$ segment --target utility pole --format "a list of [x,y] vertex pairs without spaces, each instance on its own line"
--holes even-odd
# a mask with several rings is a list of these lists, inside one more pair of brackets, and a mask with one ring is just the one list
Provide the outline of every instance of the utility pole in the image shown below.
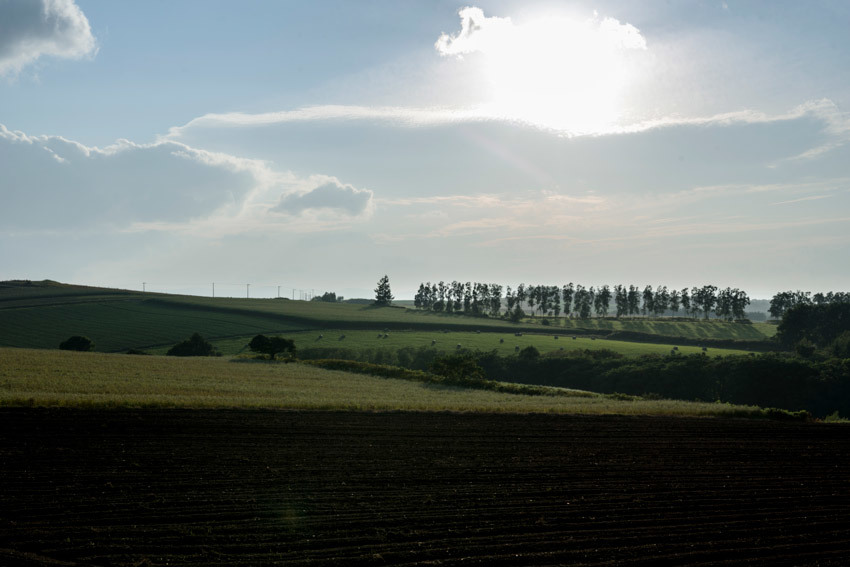
[[145,290],[146,286],[146,282],[142,282],[143,288],[143,293],[145,293],[146,289]]
[[249,292],[250,284],[246,284],[246,298],[248,298],[250,297]]
[[215,298],[215,285],[213,281],[212,286],[212,297]]
[[280,290],[281,286],[277,286],[277,297],[280,298]]
[[295,292],[295,288],[292,288],[292,300],[294,300]]

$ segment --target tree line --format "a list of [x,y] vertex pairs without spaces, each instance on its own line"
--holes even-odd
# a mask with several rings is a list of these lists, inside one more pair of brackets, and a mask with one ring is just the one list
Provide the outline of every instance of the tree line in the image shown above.
[[675,315],[681,311],[686,316],[707,318],[712,314],[719,318],[731,320],[745,318],[750,299],[745,292],[737,288],[720,289],[713,285],[669,290],[667,286],[646,286],[642,289],[633,285],[601,286],[597,287],[571,283],[561,286],[520,284],[514,289],[491,283],[441,281],[437,283],[421,283],[414,299],[415,308],[436,312],[457,313],[476,316],[505,317],[517,321],[526,316],[525,308],[529,309],[531,317],[537,315],[558,317],[562,314],[586,319],[592,316],[605,317],[612,313],[615,317],[658,316],[667,313]]
[[809,291],[804,292],[799,290],[795,291],[790,291],[777,292],[770,301],[769,314],[776,319],[781,319],[785,313],[799,305],[813,305],[820,306],[844,303],[850,303],[850,293],[846,292],[834,292],[830,291],[826,293],[820,292],[813,294]]

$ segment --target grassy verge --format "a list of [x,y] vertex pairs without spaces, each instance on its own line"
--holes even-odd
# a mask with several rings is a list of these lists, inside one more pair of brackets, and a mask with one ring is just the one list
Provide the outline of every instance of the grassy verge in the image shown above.
[[306,365],[258,362],[234,363],[223,358],[180,358],[0,348],[0,406],[135,407],[234,408],[258,408],[352,410],[465,411],[488,412],[658,415],[683,416],[764,417],[764,411],[754,407],[666,400],[647,400],[626,396],[576,395],[532,395],[470,388],[398,378],[385,378]]

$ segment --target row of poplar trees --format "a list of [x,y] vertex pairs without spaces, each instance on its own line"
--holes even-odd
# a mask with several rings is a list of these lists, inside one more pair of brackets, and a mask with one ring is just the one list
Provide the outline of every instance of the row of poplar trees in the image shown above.
[[701,314],[706,319],[712,314],[723,319],[743,319],[750,300],[745,292],[736,288],[719,289],[714,284],[677,290],[663,286],[639,288],[633,285],[589,287],[571,283],[562,286],[530,285],[520,284],[514,290],[509,286],[505,287],[504,302],[502,295],[503,286],[499,284],[450,282],[421,283],[414,299],[415,307],[436,312],[457,312],[469,315],[498,317],[503,315],[516,320],[526,315],[524,308],[528,309],[531,315],[554,316],[566,315],[587,318],[592,316],[605,317],[612,313],[618,318],[628,316],[659,316],[666,313],[678,314],[681,310],[685,315],[696,317]]

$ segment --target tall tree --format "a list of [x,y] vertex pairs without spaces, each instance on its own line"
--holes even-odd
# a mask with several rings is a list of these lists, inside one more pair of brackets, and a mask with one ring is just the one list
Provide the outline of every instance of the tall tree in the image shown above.
[[594,306],[597,316],[602,317],[607,316],[610,307],[611,291],[608,285],[604,285],[597,290],[596,296],[594,302]]
[[687,314],[691,311],[691,301],[688,288],[686,287],[681,290],[681,303],[683,311]]
[[647,285],[644,289],[642,296],[643,296],[642,312],[645,317],[653,314],[654,310],[654,294],[653,289],[651,285]]
[[538,294],[539,290],[539,286],[528,286],[527,291],[527,303],[530,309],[532,317],[535,315],[535,305],[537,302]]
[[549,288],[549,292],[552,296],[552,311],[555,313],[555,317],[559,317],[561,314],[561,295],[560,291],[557,286],[553,286]]
[[572,282],[562,287],[562,293],[563,309],[565,316],[569,316],[572,310],[572,306],[574,290],[574,286]]
[[669,294],[669,309],[674,315],[678,314],[680,306],[681,298],[679,290],[673,289]]
[[496,317],[500,316],[502,299],[502,286],[499,284],[490,284],[490,302],[489,309],[491,317]]
[[630,284],[628,292],[628,314],[632,316],[640,314],[640,295],[639,288]]
[[462,311],[463,306],[464,288],[463,283],[456,281],[452,281],[451,287],[453,294],[454,300],[453,311],[458,312]]
[[742,319],[746,318],[746,308],[751,302],[747,294],[742,290],[735,288],[732,293],[732,316],[736,319]]
[[527,296],[527,291],[525,285],[521,282],[517,287],[515,294],[515,298],[517,302],[516,308],[522,309],[522,305],[526,302]]
[[505,298],[507,309],[506,313],[508,314],[512,312],[514,307],[515,302],[515,298],[514,293],[511,286],[507,286],[505,296]]
[[616,310],[616,317],[619,318],[628,314],[628,292],[624,285],[617,284],[614,289],[614,294]]
[[716,295],[717,287],[709,284],[701,287],[697,295],[697,301],[704,315],[707,320],[716,303],[717,299]]
[[664,314],[668,308],[669,300],[669,293],[667,287],[658,285],[656,289],[653,300],[653,311],[656,316],[660,316]]
[[378,306],[389,306],[394,298],[391,291],[389,280],[387,275],[384,275],[379,281],[377,286],[375,289],[375,300],[374,304]]

